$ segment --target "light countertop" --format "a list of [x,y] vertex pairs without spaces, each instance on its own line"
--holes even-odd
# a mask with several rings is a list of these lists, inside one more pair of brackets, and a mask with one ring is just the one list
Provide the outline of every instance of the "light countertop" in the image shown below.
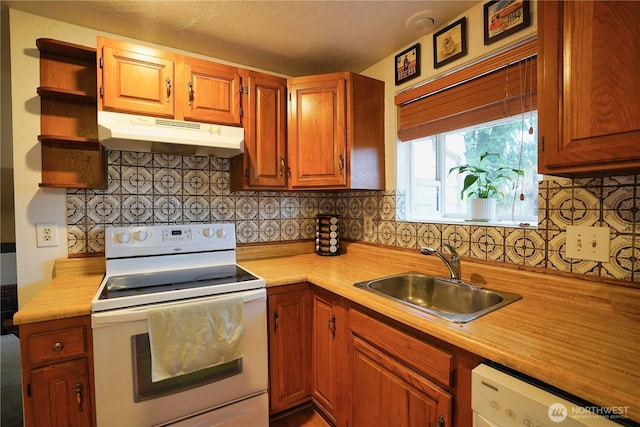
[[[524,298],[501,309],[465,324],[456,324],[424,314],[388,299],[354,287],[356,282],[412,271],[417,271],[447,277],[447,270],[438,258],[422,256],[417,252],[354,243],[345,245],[346,253],[333,257],[323,257],[310,253],[258,259],[242,259],[239,264],[265,279],[269,287],[308,281],[417,330],[480,356],[505,365],[604,407],[623,407],[631,419],[640,420],[640,371],[637,360],[640,350],[640,290],[568,277],[494,266],[465,259],[462,263],[462,279],[492,289],[520,293]],[[59,268],[63,272],[14,315],[14,324],[20,324],[90,314],[92,298],[101,280],[99,261],[90,260],[91,268],[84,272],[75,267],[81,264],[74,260],[72,269]]]

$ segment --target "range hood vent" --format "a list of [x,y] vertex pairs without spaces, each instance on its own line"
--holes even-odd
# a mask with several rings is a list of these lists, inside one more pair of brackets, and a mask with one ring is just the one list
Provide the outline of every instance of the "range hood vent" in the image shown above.
[[244,129],[238,127],[174,120],[103,111],[98,111],[98,136],[102,144],[109,150],[170,153],[174,154],[204,156],[212,155],[223,158],[229,158],[244,153]]

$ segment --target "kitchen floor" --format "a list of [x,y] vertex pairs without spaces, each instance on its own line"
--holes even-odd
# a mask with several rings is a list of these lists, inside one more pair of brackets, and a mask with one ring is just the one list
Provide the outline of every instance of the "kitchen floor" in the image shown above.
[[270,427],[331,427],[331,424],[326,421],[312,406],[278,419],[270,422]]

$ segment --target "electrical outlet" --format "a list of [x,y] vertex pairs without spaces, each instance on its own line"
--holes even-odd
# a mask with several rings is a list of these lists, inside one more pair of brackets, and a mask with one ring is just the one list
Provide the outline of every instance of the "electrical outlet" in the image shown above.
[[36,224],[37,247],[53,247],[58,246],[57,225],[54,221],[50,223],[42,223]]
[[373,236],[374,232],[373,220],[373,216],[369,216],[365,215],[364,218],[364,234],[368,236]]
[[594,227],[568,226],[566,232],[566,256],[569,258],[605,262],[609,262],[610,256],[610,227]]

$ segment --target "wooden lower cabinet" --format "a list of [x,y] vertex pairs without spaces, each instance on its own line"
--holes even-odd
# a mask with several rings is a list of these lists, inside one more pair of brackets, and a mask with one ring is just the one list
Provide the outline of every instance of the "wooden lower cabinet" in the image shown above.
[[466,427],[472,425],[471,400],[471,370],[481,362],[481,358],[352,303],[348,300],[311,284],[299,284],[269,288],[270,372],[270,398],[272,415],[311,400],[324,417],[334,425],[349,427],[381,425],[447,427],[451,426]]
[[274,414],[309,401],[311,396],[311,292],[307,284],[290,285],[268,288],[269,365],[270,369],[269,387],[270,413]]
[[95,425],[94,408],[92,338],[90,316],[70,318],[19,325],[20,335],[23,393],[24,419],[24,426],[48,426],[83,427]]
[[312,309],[313,326],[312,339],[312,398],[315,405],[321,410],[325,417],[337,425],[344,425],[343,420],[345,411],[350,405],[349,396],[344,393],[348,350],[348,308],[345,301],[331,293],[314,287]]
[[366,427],[376,425],[387,426],[396,425],[409,427],[416,426],[451,426],[452,398],[451,394],[442,389],[383,352],[356,337],[352,337],[352,421],[349,425],[355,427]]

